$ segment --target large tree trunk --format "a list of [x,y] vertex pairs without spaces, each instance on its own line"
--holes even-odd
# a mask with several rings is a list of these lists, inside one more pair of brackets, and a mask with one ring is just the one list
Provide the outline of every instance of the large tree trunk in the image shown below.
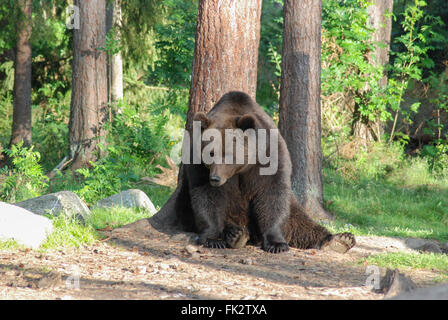
[[326,219],[331,216],[322,208],[323,196],[322,173],[320,88],[321,60],[321,0],[286,0],[284,4],[284,18],[281,89],[279,111],[279,129],[287,144],[290,153],[293,166],[292,175],[292,187],[298,199],[308,214],[318,219]]
[[[254,0],[236,1],[232,0],[200,0],[199,5],[192,78],[186,128],[190,130],[192,126],[192,118],[196,111],[209,111],[222,95],[232,90],[244,91],[255,99],[256,88],[260,21],[262,0]],[[184,178],[182,163],[179,171],[178,184],[176,190],[164,206],[151,220],[152,225],[159,228],[175,227],[191,232],[192,215],[187,184]]]
[[32,0],[19,0],[18,4],[23,13],[23,17],[20,17],[18,24],[17,42],[16,46],[15,55],[14,92],[14,101],[13,116],[12,131],[10,145],[14,145],[23,140],[25,146],[29,146],[32,141],[31,114],[31,79],[32,57],[32,52],[30,40],[32,29],[31,22],[32,4]]
[[[371,5],[367,8],[369,15],[369,26],[375,30],[371,39],[375,44],[375,51],[371,53],[369,59],[372,64],[376,66],[381,66],[385,67],[389,61],[390,42],[392,26],[392,19],[391,14],[393,10],[393,0],[373,0]],[[379,120],[371,122],[361,116],[357,107],[355,106],[354,120],[352,126],[352,134],[359,140],[365,144],[369,141],[380,140],[384,132],[384,125],[386,125]],[[385,71],[383,77],[378,84],[384,88],[387,84],[387,75]]]
[[256,89],[258,54],[261,8],[262,0],[247,0],[243,1],[225,0],[200,0],[199,5],[192,80],[191,82],[187,128],[189,128],[193,114],[198,111],[209,111],[221,96],[230,91],[237,90],[245,92],[255,99]]
[[98,142],[104,143],[105,132],[103,126],[107,116],[107,84],[106,53],[98,48],[105,45],[106,23],[106,0],[87,1],[83,0],[76,0],[75,4],[80,8],[80,30],[74,29],[73,50],[74,54],[72,84],[72,95],[69,127],[71,164],[72,170],[88,165],[90,161],[95,161]]
[[[109,102],[115,102],[119,100],[123,99],[123,64],[121,52],[118,52],[108,57],[108,98]],[[121,15],[121,0],[115,0],[110,3],[107,9],[106,18],[106,34],[115,26],[115,33],[116,39],[120,39]]]

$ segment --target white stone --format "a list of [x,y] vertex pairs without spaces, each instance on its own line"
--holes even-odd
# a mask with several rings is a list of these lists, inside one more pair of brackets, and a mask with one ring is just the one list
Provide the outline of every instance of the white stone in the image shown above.
[[22,245],[36,249],[45,241],[47,237],[53,230],[53,225],[51,220],[45,217],[37,215],[27,210],[17,206],[1,202],[0,203],[0,240],[4,241],[9,240],[13,240]]

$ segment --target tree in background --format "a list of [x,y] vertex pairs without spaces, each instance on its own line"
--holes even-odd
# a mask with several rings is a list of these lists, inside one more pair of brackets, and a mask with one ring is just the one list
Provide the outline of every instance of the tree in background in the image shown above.
[[293,166],[292,175],[292,187],[299,201],[310,215],[318,219],[331,217],[323,208],[322,164],[321,141],[320,78],[321,68],[321,16],[322,8],[321,1],[311,0],[287,0],[284,4],[283,14],[284,20],[282,60],[282,70],[279,111],[279,125],[280,131],[286,142],[290,153]]
[[107,116],[107,72],[106,53],[100,48],[105,45],[106,33],[106,0],[88,1],[78,0],[74,3],[79,7],[80,17],[80,30],[74,29],[73,48],[72,95],[70,113],[69,132],[71,167],[75,169],[88,165],[90,161],[96,161],[99,141],[104,143],[105,131],[103,127]]
[[31,116],[31,77],[32,51],[30,41],[32,30],[31,18],[32,10],[32,0],[18,0],[17,4],[20,8],[21,14],[17,24],[17,40],[15,50],[15,60],[14,65],[15,69],[14,76],[14,101],[12,129],[10,145],[14,145],[23,140],[25,146],[31,145],[32,139]]
[[[123,64],[121,51],[119,48],[110,52],[108,59],[108,92],[109,102],[114,102],[123,99]],[[120,41],[120,37],[122,21],[121,0],[114,0],[108,4],[106,15],[106,32],[108,36],[112,38],[113,41]]]
[[[380,68],[384,71],[383,76],[379,81],[379,87],[385,89],[387,85],[387,75],[385,71],[386,66],[389,62],[390,41],[391,37],[392,25],[393,0],[374,0],[367,9],[369,16],[368,26],[373,29],[372,37],[372,41],[374,45],[374,52],[370,52],[369,61],[375,68]],[[373,123],[369,127],[366,123],[368,119],[363,120],[359,110],[355,110],[353,122],[353,135],[365,143],[374,140],[375,138],[379,140],[384,132],[384,126],[386,124],[378,119]],[[372,90],[366,87],[365,90]],[[373,130],[370,128],[372,127],[376,128]]]
[[[232,90],[245,91],[255,99],[257,74],[259,35],[262,0],[237,1],[229,0],[218,1],[214,0],[201,0],[199,4],[193,68],[186,128],[191,131],[192,125],[192,119],[195,112],[201,111],[208,112],[222,95]],[[178,214],[188,215],[184,212],[190,204],[188,189],[182,184],[183,178],[183,168],[181,164],[179,172],[177,188],[162,208],[151,220],[156,227],[167,227],[175,225],[188,228],[182,221],[178,219]]]

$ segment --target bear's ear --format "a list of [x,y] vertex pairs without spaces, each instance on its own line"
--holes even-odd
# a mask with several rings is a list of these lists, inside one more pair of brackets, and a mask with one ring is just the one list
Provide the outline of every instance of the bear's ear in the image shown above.
[[236,123],[236,127],[241,129],[244,131],[248,129],[255,129],[256,119],[255,121],[255,117],[249,114],[241,117],[236,117],[235,119]]
[[201,123],[201,128],[204,129],[208,128],[209,124],[209,120],[206,115],[205,113],[201,112],[197,112],[194,114],[193,121],[200,121]]

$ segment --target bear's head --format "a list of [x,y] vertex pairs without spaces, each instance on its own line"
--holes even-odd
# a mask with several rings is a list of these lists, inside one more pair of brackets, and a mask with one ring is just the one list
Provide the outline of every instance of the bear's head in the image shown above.
[[224,117],[222,115],[207,115],[202,112],[197,112],[192,120],[196,121],[196,125],[200,124],[201,132],[201,162],[210,170],[209,179],[211,185],[217,187],[221,186],[229,179],[233,176],[245,172],[256,163],[256,117],[252,114],[248,114],[240,116],[228,115]]

